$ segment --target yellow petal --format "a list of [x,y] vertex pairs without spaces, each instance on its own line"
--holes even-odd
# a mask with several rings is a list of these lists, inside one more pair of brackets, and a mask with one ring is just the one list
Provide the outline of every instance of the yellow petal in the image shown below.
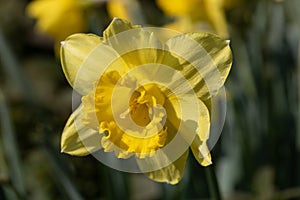
[[84,61],[95,47],[97,47],[98,44],[102,42],[102,40],[99,36],[92,34],[74,34],[66,39],[66,40],[62,42],[61,51],[61,61],[63,70],[66,77],[71,86],[73,87],[78,71],[82,65]]
[[[198,123],[198,130],[195,137],[193,143],[192,141],[191,147],[193,154],[196,159],[201,165],[206,166],[212,164],[211,158],[208,147],[207,147],[206,143],[209,138],[210,128],[210,119],[209,112],[205,104],[200,100],[199,100],[201,120]],[[191,126],[187,127],[188,128]]]
[[[168,98],[165,100],[164,107],[166,109],[167,115],[166,128],[167,126],[167,142],[165,146],[158,150],[156,152],[152,157],[143,159],[137,159],[138,167],[151,179],[160,182],[167,182],[171,184],[175,184],[179,182],[183,176],[184,172],[186,159],[188,155],[189,142],[191,144],[196,134],[196,130],[202,130],[197,127],[198,123],[194,122],[193,124],[190,123],[195,116],[193,116],[195,112],[195,105],[190,103],[190,97],[188,94],[186,98],[178,96],[173,95],[172,97],[169,92]],[[187,112],[183,120],[179,118],[183,116],[183,112]],[[201,103],[200,108],[204,107]],[[179,132],[180,131],[185,131],[185,133]],[[192,115],[189,120],[190,113]]]
[[129,67],[134,67],[145,64],[152,63],[160,63],[162,59],[163,53],[162,54],[163,45],[157,37],[155,33],[151,30],[140,28],[133,28],[129,22],[119,19],[114,19],[112,23],[109,26],[104,32],[105,43],[115,50]]
[[[187,159],[189,151],[187,149],[176,161],[172,162],[171,162],[166,154],[160,154],[163,155],[159,158],[155,159],[149,158],[141,159],[137,159],[137,163],[139,167],[142,172],[145,172],[145,175],[151,179],[157,182],[165,182],[171,184],[177,184],[182,178],[184,174]],[[165,162],[170,162],[171,164],[154,171],[147,172],[151,167],[156,168]]]
[[199,138],[200,137],[196,136],[194,141],[193,142],[191,146],[192,152],[195,158],[198,162],[200,164],[203,166],[207,166],[212,164],[211,156],[208,148],[206,144],[206,142],[202,142]]
[[118,34],[119,33],[130,30],[135,28],[139,28],[141,27],[136,25],[134,26],[128,21],[118,18],[114,18],[110,24],[107,28],[103,33],[104,40],[105,39],[109,39],[108,38]]
[[82,123],[83,114],[82,110],[82,106],[80,106],[72,113],[67,122],[63,131],[61,138],[61,151],[68,154],[78,156],[84,156],[94,152],[100,149],[101,147],[101,138],[97,131],[94,130],[89,128]]
[[[186,104],[185,108],[180,107],[178,100],[183,98],[186,100],[191,97],[179,97],[178,99],[173,97],[168,99],[165,106],[167,110],[168,115],[168,119],[174,128],[183,131],[179,134],[189,142],[194,156],[199,163],[204,166],[211,164],[211,158],[206,143],[209,137],[210,127],[210,117],[209,112],[205,104],[199,99],[197,100],[198,105],[196,106],[192,104]],[[185,116],[192,118],[190,119],[183,117],[183,113],[186,110],[190,111],[190,114]],[[197,122],[193,119],[197,118],[196,116],[192,116],[200,114],[200,118]],[[198,111],[194,109],[198,106]],[[190,140],[193,136],[192,141]],[[190,106],[190,108],[187,107]]]
[[173,62],[169,62],[166,58],[163,63],[180,71],[193,87],[199,98],[205,100],[216,94],[223,85],[229,73],[232,62],[232,56],[228,41],[225,40],[213,34],[207,33],[190,33],[171,38],[167,43],[170,52],[179,59],[179,65]]
[[101,38],[95,35],[91,34],[74,34],[68,38],[62,43],[61,54],[61,60],[64,72],[67,78],[74,89],[81,94],[85,95],[92,91],[104,72],[104,71],[119,70],[124,68],[123,66],[124,64],[120,58],[119,60],[119,54],[113,49],[109,46],[103,43]]

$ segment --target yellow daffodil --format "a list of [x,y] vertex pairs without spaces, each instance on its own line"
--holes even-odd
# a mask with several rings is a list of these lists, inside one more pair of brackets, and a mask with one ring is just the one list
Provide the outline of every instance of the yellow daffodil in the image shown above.
[[54,39],[59,42],[63,40],[68,36],[74,33],[82,32],[86,31],[86,20],[83,8],[83,3],[79,0],[35,0],[30,2],[27,8],[28,15],[32,17],[37,19],[36,27],[38,31],[48,35]]
[[[143,28],[131,25],[128,21],[115,18],[103,33],[103,37],[91,34],[75,34],[69,37],[62,43],[61,52],[61,62],[66,78],[75,91],[82,95],[81,103],[74,111],[68,120],[63,132],[61,140],[61,151],[73,155],[82,156],[103,151],[105,156],[111,152],[118,161],[135,161],[140,171],[144,173],[151,179],[155,181],[175,184],[179,182],[183,176],[186,162],[190,147],[194,156],[201,165],[206,166],[212,163],[210,154],[206,142],[209,138],[210,124],[210,99],[217,94],[227,78],[232,63],[231,52],[228,42],[215,35],[206,33],[166,34],[160,29]],[[128,171],[133,168],[130,164]]]
[[106,6],[107,4],[107,10],[109,15],[112,19],[116,17],[119,18],[120,18],[133,22],[140,23],[144,23],[143,14],[141,11],[141,9],[138,1],[136,0],[108,0]]
[[116,17],[128,20],[131,20],[131,16],[128,10],[130,5],[127,0],[109,0],[107,3],[107,9],[110,16],[112,18]]
[[[215,32],[224,37],[228,37],[227,23],[225,15],[224,8],[228,8],[235,4],[237,0],[188,0],[190,1],[182,0],[175,0],[171,1],[167,0],[157,0],[157,3],[159,6],[167,15],[172,16],[177,18],[179,20],[168,26],[168,27],[185,32],[199,30],[199,22],[207,22],[211,25]],[[204,28],[207,30],[208,28]]]

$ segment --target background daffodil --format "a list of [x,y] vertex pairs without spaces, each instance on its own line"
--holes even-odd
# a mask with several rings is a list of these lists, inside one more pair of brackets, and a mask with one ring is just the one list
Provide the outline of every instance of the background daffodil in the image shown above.
[[205,102],[209,102],[212,96],[216,95],[225,82],[231,67],[231,52],[228,42],[215,35],[206,33],[192,33],[177,35],[162,39],[154,31],[132,25],[127,21],[115,18],[103,33],[103,37],[91,34],[75,34],[69,37],[62,43],[61,52],[61,62],[66,78],[74,89],[83,96],[81,104],[71,115],[62,134],[61,143],[61,151],[72,155],[83,156],[101,149],[105,152],[113,152],[117,158],[128,159],[126,158],[134,157],[140,170],[153,180],[175,184],[179,182],[183,176],[190,145],[193,154],[199,163],[204,166],[211,164],[211,159],[206,142],[209,138],[210,122],[210,111]]
[[28,4],[27,8],[27,12],[30,17],[36,18],[37,21],[36,26],[37,30],[51,37],[56,41],[59,42],[63,40],[68,36],[74,33],[86,31],[87,27],[86,23],[86,19],[84,11],[84,5],[82,1],[78,0],[35,0]]
[[107,2],[107,9],[110,16],[112,18],[116,17],[128,20],[129,20],[133,17],[130,16],[129,9],[130,4],[127,2],[131,2],[130,1],[118,0],[111,0]]
[[[228,37],[228,31],[226,18],[225,13],[225,8],[229,8],[238,3],[236,0],[189,0],[191,1],[179,0],[170,1],[166,0],[156,0],[158,6],[168,15],[176,18],[176,21],[172,23],[167,25],[168,28],[172,28],[179,31],[186,32],[198,30],[210,30],[217,33],[225,38]],[[207,22],[207,26],[199,25],[204,22]]]
[[129,21],[134,22],[138,24],[143,24],[146,22],[145,21],[142,10],[141,9],[140,2],[136,0],[109,0],[108,2],[107,0],[106,6],[108,13],[111,19],[112,19],[115,17],[124,19]]

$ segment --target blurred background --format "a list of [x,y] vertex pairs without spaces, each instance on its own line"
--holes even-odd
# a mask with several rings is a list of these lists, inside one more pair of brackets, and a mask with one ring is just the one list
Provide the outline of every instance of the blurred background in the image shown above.
[[211,199],[205,168],[200,166],[190,155],[183,180],[175,186],[155,183],[142,174],[130,174],[117,171],[104,165],[91,156],[75,157],[60,153],[60,137],[66,121],[71,113],[72,97],[72,89],[67,82],[61,68],[59,58],[59,43],[69,35],[78,32],[91,32],[100,35],[113,17],[125,18],[136,24],[170,28],[181,32],[198,31],[212,32],[230,40],[234,59],[231,71],[226,83],[227,95],[227,113],[225,125],[221,137],[212,152],[214,165],[221,193],[224,199],[293,200],[300,199],[300,48],[299,44],[300,32],[300,0],[133,0],[108,1],[100,0],[0,0],[0,163],[0,200],[36,200],[69,199],[73,200],[122,199],[146,200],[173,199]]

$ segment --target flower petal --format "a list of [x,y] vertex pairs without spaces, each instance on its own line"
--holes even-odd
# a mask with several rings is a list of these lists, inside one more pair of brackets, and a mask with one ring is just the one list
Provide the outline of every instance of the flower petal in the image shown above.
[[103,43],[103,39],[102,38],[92,34],[76,34],[69,37],[63,44],[61,50],[61,61],[63,66],[64,72],[67,78],[74,89],[81,94],[85,95],[92,91],[94,87],[101,77],[102,73],[105,71],[113,70],[117,70],[121,71],[124,67],[124,62],[119,58],[119,54],[113,49],[109,46]]
[[[191,147],[193,154],[196,159],[201,165],[206,166],[212,164],[211,158],[208,147],[207,148],[206,142],[209,138],[210,128],[210,118],[209,111],[205,104],[200,100],[198,102],[200,106],[200,107],[199,111],[201,116],[199,121],[196,135],[191,145]],[[192,126],[187,126],[188,129]]]
[[98,44],[102,42],[102,40],[99,36],[92,34],[74,34],[66,39],[66,40],[62,42],[61,51],[61,61],[63,70],[66,77],[71,86],[73,87],[78,71],[82,65],[84,61],[91,52]]
[[[161,42],[157,36],[160,37],[155,31],[144,28],[133,28],[129,22],[118,19],[115,19],[112,23],[104,32],[104,38],[106,39],[104,43],[108,45],[114,49],[121,57],[128,66],[132,68],[143,64],[154,63],[160,63],[164,54],[162,52],[163,46]],[[115,33],[108,34],[113,31]],[[105,36],[105,34],[108,35],[110,36]],[[120,24],[120,27],[117,26]],[[116,28],[122,29],[120,30]],[[116,23],[113,22],[116,21]]]
[[[151,179],[157,182],[166,182],[172,184],[177,184],[182,178],[184,174],[187,159],[189,152],[187,149],[175,162],[168,161],[169,159],[167,155],[165,154],[160,154],[163,155],[159,158],[154,160],[155,159],[147,159],[149,158],[141,159],[137,159],[137,163],[139,167],[142,172],[145,172],[145,175],[149,177]],[[170,162],[171,164],[167,166],[157,170],[149,172],[147,172],[149,168],[153,167],[156,168],[161,165],[162,161],[166,162]]]
[[[210,129],[210,117],[208,109],[204,103],[198,98],[198,112],[200,115],[200,120],[197,122],[192,119],[187,119],[183,118],[182,113],[183,108],[178,103],[176,98],[169,98],[165,106],[168,112],[168,118],[169,122],[173,125],[175,129],[179,129],[179,125],[181,127],[182,133],[179,133],[188,141],[186,142],[191,142],[190,146],[194,155],[194,156],[199,163],[204,166],[211,164],[211,158],[206,143],[209,137]],[[189,110],[195,114],[197,114],[195,107],[192,103],[190,108],[184,108],[184,110]],[[194,137],[192,143],[191,141],[191,137]],[[190,97],[186,97],[183,99],[187,99]],[[182,118],[182,121],[178,120]]]
[[191,149],[194,156],[200,165],[201,164],[203,166],[207,166],[211,164],[212,164],[211,156],[208,148],[206,142],[202,142],[198,136],[196,136],[191,146]]
[[[193,87],[199,98],[204,100],[214,96],[223,85],[229,73],[231,67],[232,61],[232,57],[230,48],[229,43],[225,40],[215,35],[208,33],[191,33],[187,34],[180,35],[170,39],[167,43],[169,50],[173,55],[173,56],[178,57],[180,64],[178,65],[175,63],[170,62],[169,66],[181,71],[181,72],[188,80]],[[168,65],[168,59],[163,62]]]
[[108,39],[108,38],[113,36],[117,34],[122,32],[127,31],[134,28],[140,28],[140,26],[136,25],[132,25],[129,21],[118,18],[115,17],[110,24],[103,33],[103,35],[104,39]]
[[89,128],[82,123],[82,120],[84,115],[82,111],[82,105],[81,105],[72,113],[67,122],[63,131],[61,139],[61,152],[67,153],[71,155],[80,156],[84,156],[94,152],[100,149],[101,147],[101,137],[98,133],[98,132],[94,130]]

